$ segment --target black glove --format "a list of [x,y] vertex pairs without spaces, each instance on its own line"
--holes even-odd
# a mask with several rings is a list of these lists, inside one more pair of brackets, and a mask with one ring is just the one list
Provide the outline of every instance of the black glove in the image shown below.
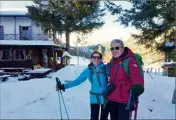
[[109,83],[108,82],[107,87],[105,91],[103,91],[102,95],[105,97],[107,97],[110,93],[112,91],[116,88],[115,87],[113,84]]
[[144,91],[144,87],[138,84],[134,84],[131,88],[132,92],[137,96],[141,95]]
[[56,84],[57,82],[56,87],[56,91],[60,90],[65,91],[65,89],[64,84],[61,84],[61,83],[57,77],[56,78]]
[[64,84],[59,84],[61,85],[56,85],[56,91],[60,90],[65,91],[65,89]]

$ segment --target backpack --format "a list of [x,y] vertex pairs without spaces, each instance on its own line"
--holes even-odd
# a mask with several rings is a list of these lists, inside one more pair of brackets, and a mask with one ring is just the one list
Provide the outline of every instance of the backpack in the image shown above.
[[[137,53],[134,53],[134,57],[137,62],[138,65],[140,69],[140,73],[143,77],[144,76],[144,72],[142,67],[144,63],[143,64],[142,57],[142,56]],[[130,75],[128,63],[129,63],[129,60],[133,57],[130,57],[122,61],[122,63],[124,67],[124,69],[128,77]],[[110,71],[111,67],[112,62],[111,60],[109,67],[108,65],[108,67]]]

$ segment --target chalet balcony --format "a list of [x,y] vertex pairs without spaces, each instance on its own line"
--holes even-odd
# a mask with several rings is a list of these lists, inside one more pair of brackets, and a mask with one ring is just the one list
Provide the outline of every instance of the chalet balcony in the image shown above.
[[31,34],[33,35],[29,34],[0,34],[0,40],[48,40],[49,39],[49,35],[43,34]]

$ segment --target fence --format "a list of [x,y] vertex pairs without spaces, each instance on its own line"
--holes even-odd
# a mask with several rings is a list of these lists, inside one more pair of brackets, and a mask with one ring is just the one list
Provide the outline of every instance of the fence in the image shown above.
[[167,69],[157,68],[146,68],[142,69],[145,70],[143,71],[149,74],[150,73],[154,73],[155,75],[159,75],[168,76],[168,70]]

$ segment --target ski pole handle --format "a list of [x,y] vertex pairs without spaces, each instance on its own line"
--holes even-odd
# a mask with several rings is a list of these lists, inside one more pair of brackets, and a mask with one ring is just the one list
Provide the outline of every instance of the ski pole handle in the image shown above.
[[63,85],[58,77],[56,77],[56,82],[57,86],[56,87],[56,91],[60,90],[65,91],[64,85]]
[[132,109],[131,108],[132,98],[132,90],[130,90],[130,94],[128,100],[127,105],[125,109],[128,110]]
[[58,86],[61,85],[61,82],[59,78],[57,76],[56,78],[56,82]]

